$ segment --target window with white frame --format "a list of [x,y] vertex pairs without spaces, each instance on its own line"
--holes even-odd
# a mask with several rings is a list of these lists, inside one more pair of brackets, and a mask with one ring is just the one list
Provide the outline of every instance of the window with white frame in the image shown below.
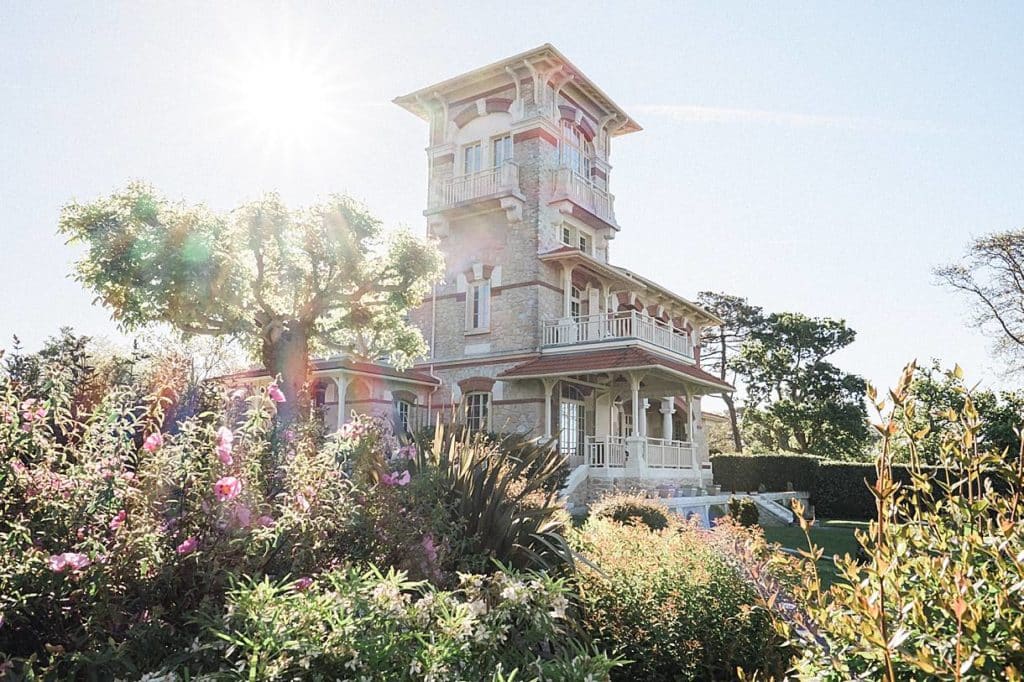
[[482,145],[478,142],[467,145],[463,148],[463,172],[466,174],[473,173],[481,170],[483,161],[482,154]]
[[491,295],[490,280],[484,279],[468,283],[466,299],[467,305],[466,316],[467,332],[482,332],[489,331],[490,303]]
[[410,422],[411,418],[412,406],[409,401],[400,399],[396,401],[395,405],[397,417],[397,422],[400,433],[411,433]]
[[570,315],[575,320],[579,320],[582,312],[582,292],[577,286],[572,286],[570,292]]
[[480,432],[489,430],[490,407],[491,397],[490,393],[482,392],[472,392],[465,395],[466,417],[466,427],[471,432]]
[[586,141],[579,128],[574,122],[563,120],[561,125],[560,162],[562,166],[571,169],[588,180],[590,180],[591,171],[592,145]]
[[578,245],[579,249],[583,252],[589,254],[591,253],[590,247],[591,243],[589,235],[582,233],[579,234]]
[[567,225],[563,225],[561,229],[561,242],[567,246],[572,246],[573,244],[572,240],[573,232],[571,226]]
[[559,416],[559,425],[560,429],[559,440],[561,454],[568,457],[575,456],[582,456],[586,437],[585,398],[581,390],[575,386],[568,384],[563,386],[560,403]]
[[492,140],[492,158],[493,166],[497,168],[503,164],[512,161],[513,157],[513,141],[511,135],[506,135]]

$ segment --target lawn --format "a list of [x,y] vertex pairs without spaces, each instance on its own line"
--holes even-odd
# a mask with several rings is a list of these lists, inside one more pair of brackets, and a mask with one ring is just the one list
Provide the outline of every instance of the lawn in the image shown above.
[[[819,563],[820,575],[825,586],[831,585],[836,578],[835,568],[832,559],[833,555],[856,554],[858,544],[853,532],[858,528],[864,528],[868,525],[863,522],[839,520],[818,520],[809,532],[814,545],[824,548],[823,558]],[[807,540],[800,526],[764,527],[765,538],[768,542],[777,543],[786,548],[793,549],[808,549]]]

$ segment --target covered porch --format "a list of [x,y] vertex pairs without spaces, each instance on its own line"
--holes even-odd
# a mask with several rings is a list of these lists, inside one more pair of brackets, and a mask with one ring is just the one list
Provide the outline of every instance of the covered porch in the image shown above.
[[694,366],[639,348],[625,348],[544,356],[506,371],[501,377],[507,380],[538,380],[543,390],[544,408],[543,437],[555,440],[573,469],[585,467],[591,477],[654,479],[660,478],[689,479],[700,482],[710,476],[707,448],[700,426],[700,396],[731,388]]

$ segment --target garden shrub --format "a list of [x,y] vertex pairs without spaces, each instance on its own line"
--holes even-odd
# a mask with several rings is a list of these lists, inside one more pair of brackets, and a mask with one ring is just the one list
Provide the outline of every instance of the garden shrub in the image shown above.
[[[793,592],[797,608],[778,611],[778,626],[803,648],[795,670],[803,678],[821,680],[879,679],[1019,680],[1024,678],[1024,657],[1020,644],[1024,639],[1024,568],[1024,459],[978,450],[980,418],[966,389],[963,410],[950,413],[939,450],[943,469],[938,473],[922,469],[918,443],[927,433],[912,426],[917,403],[909,390],[916,366],[910,364],[886,401],[869,391],[881,419],[877,427],[883,438],[870,479],[877,506],[868,530],[856,532],[867,559],[862,563],[855,557],[838,557],[837,570],[843,578],[824,591],[815,573],[821,549],[813,549],[804,563],[812,578]],[[910,463],[905,481],[891,462],[895,451],[908,452]]]
[[711,460],[715,483],[721,486],[723,490],[735,493],[758,492],[762,485],[767,492],[780,492],[789,490],[810,491],[816,479],[817,471],[821,458],[813,456],[781,454],[729,454],[712,456]]
[[656,532],[638,525],[626,525],[592,516],[574,537],[578,547],[595,566],[580,566],[577,576],[582,625],[600,648],[633,662],[613,672],[613,680],[735,680],[737,667],[774,674],[781,660],[769,613],[756,605],[757,595],[741,574],[734,560],[715,546],[714,533],[744,533],[743,529],[726,524],[709,532],[680,521]]
[[564,583],[540,574],[496,573],[490,577],[463,574],[453,591],[437,591],[427,583],[408,581],[402,573],[349,569],[325,573],[312,580],[273,583],[267,580],[243,582],[228,594],[226,611],[208,625],[207,647],[222,652],[227,666],[222,679],[332,679],[473,681],[499,679],[518,679],[569,680],[604,680],[615,663],[604,655],[592,653],[568,634],[569,593]]
[[590,507],[590,514],[597,518],[609,519],[618,523],[622,524],[639,522],[651,530],[660,530],[666,528],[669,524],[669,516],[671,512],[663,505],[657,501],[633,494],[620,494],[607,495]]
[[749,528],[755,526],[759,523],[759,511],[754,501],[749,498],[741,498],[731,497],[728,503],[729,516],[737,522],[741,526]]

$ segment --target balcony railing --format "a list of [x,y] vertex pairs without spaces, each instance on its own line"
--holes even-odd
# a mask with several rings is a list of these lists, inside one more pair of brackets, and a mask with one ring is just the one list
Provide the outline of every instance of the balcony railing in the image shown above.
[[689,442],[654,438],[646,438],[646,462],[648,467],[653,468],[676,469],[694,469],[698,468],[696,456],[696,450],[693,443]]
[[[662,469],[700,469],[694,444],[690,442],[647,437],[647,438],[630,440],[634,447],[642,451],[647,468]],[[588,436],[586,440],[584,461],[588,466],[603,468],[624,468],[628,457],[639,454],[627,451],[627,439],[622,436]]]
[[555,171],[555,197],[565,197],[610,224],[615,224],[614,207],[614,196],[599,187],[592,181],[570,168],[560,168]]
[[555,321],[546,321],[542,323],[542,346],[555,346],[581,344],[633,339],[646,342],[690,359],[694,357],[690,334],[661,321],[644,315],[636,311],[624,311],[615,313],[600,313],[593,315]]
[[585,463],[590,466],[601,467],[621,468],[625,466],[626,458],[626,446],[624,437],[614,436],[607,436],[591,437],[586,438],[585,457]]
[[444,209],[466,202],[485,197],[492,197],[503,193],[519,191],[519,167],[514,162],[508,161],[495,167],[446,179],[436,186],[431,198],[431,209]]

